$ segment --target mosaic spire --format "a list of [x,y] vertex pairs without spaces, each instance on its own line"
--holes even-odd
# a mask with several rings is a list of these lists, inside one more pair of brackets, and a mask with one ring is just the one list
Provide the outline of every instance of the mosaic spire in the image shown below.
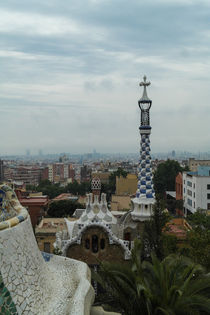
[[138,103],[141,113],[141,118],[140,125],[139,129],[141,138],[140,147],[140,157],[138,171],[138,182],[136,194],[136,198],[132,199],[133,205],[133,216],[137,219],[143,220],[150,217],[152,213],[152,206],[155,201],[155,196],[153,187],[152,174],[151,160],[150,151],[150,136],[151,132],[150,119],[150,110],[152,103],[147,94],[147,88],[151,83],[146,80],[146,76],[144,76],[143,81],[139,85],[144,87],[143,94]]

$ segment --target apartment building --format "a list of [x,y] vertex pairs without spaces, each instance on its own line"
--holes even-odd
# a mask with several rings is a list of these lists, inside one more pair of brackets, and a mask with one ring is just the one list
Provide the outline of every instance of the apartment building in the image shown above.
[[210,210],[210,166],[202,166],[198,165],[197,170],[197,172],[184,172],[183,175],[183,193],[184,207],[185,215],[188,213],[193,213],[199,209]]

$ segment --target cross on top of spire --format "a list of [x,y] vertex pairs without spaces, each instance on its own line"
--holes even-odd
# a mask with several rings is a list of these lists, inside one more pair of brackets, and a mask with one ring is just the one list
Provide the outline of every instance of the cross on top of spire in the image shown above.
[[145,74],[143,78],[144,82],[140,82],[139,85],[141,86],[145,86],[145,87],[150,85],[152,83],[150,82],[146,82],[147,77],[146,76]]
[[145,76],[144,74],[143,81],[139,83],[139,85],[144,87],[143,95],[142,96],[140,100],[141,101],[151,102],[152,101],[148,98],[147,93],[146,87],[150,85],[152,83],[148,81],[147,83],[146,79],[147,80],[146,74]]

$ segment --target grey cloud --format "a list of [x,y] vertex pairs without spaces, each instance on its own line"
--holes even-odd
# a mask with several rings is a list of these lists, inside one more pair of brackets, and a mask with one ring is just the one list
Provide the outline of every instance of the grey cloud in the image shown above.
[[[196,4],[185,0],[183,4],[174,2],[170,4],[165,1],[99,1],[95,3],[91,1],[27,1],[7,0],[0,3],[0,8],[12,12],[18,12],[30,18],[30,14],[41,15],[42,27],[45,28],[45,18],[73,20],[79,29],[78,34],[68,31],[41,34],[40,25],[38,31],[30,34],[20,24],[20,28],[1,32],[0,53],[0,112],[0,133],[9,125],[10,130],[1,149],[13,151],[23,150],[25,146],[29,147],[42,145],[48,150],[53,150],[74,151],[87,151],[93,148],[103,151],[138,151],[139,141],[138,127],[139,121],[139,112],[137,102],[142,92],[137,84],[146,73],[152,82],[149,93],[154,102],[151,112],[152,132],[152,148],[157,151],[160,147],[165,151],[172,143],[174,149],[191,145],[196,134],[194,126],[204,120],[206,137],[210,140],[208,129],[209,112],[208,103],[210,95],[208,91],[210,63],[208,32],[210,21],[209,7],[203,1]],[[201,135],[202,141],[195,145],[202,147],[207,143]],[[17,144],[16,133],[23,141]],[[184,136],[181,130],[185,130]]]

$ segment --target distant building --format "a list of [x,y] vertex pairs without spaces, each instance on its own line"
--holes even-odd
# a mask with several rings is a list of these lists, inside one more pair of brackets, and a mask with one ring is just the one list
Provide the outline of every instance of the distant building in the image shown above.
[[31,154],[30,149],[27,149],[26,152],[26,156],[28,156],[28,158]]
[[31,219],[31,222],[34,229],[36,225],[37,225],[45,214],[46,210],[47,211],[49,200],[48,196],[35,196],[31,197],[27,195],[27,192],[20,190],[15,190],[16,194],[22,206],[27,208],[28,211]]
[[[71,164],[68,164],[60,162],[59,163],[49,164],[47,168],[48,170],[49,171],[45,170],[44,172],[44,176],[47,177],[48,175],[48,180],[54,183],[62,183],[66,182],[66,183],[75,181],[74,180],[75,174],[74,169],[73,169]],[[69,182],[68,179],[71,179]]]
[[112,172],[93,172],[92,174],[92,178],[95,178],[96,177],[100,179],[102,185],[103,184],[108,184],[109,182],[109,177],[111,173]]
[[122,195],[112,195],[111,198],[111,211],[119,211],[123,210],[127,209],[126,210],[130,209],[131,204],[131,200],[130,196]]
[[75,171],[72,165],[73,164],[69,164],[69,178],[71,181],[73,183],[75,179]]
[[43,169],[41,173],[41,180],[49,180],[49,169],[50,168],[47,167],[43,168]]
[[210,166],[198,166],[197,168],[197,172],[184,172],[183,175],[183,192],[184,206],[185,214],[187,214],[187,212],[193,213],[199,209],[210,210]]
[[43,168],[35,166],[31,166],[22,165],[18,166],[8,167],[4,170],[6,170],[4,178],[7,181],[20,181],[30,185],[38,185],[41,179],[42,175]]
[[201,166],[210,166],[210,160],[197,160],[193,158],[189,158],[189,162],[188,163],[190,171],[195,172],[198,170],[198,166],[200,165]]
[[132,195],[136,193],[137,181],[138,183],[137,175],[135,174],[128,174],[127,177],[119,176],[121,177],[116,176],[116,195]]
[[80,171],[81,178],[81,182],[89,182],[91,178],[91,169],[87,167],[89,166],[85,165],[81,167],[81,173]]
[[42,149],[39,149],[38,154],[40,157],[43,155]]
[[[35,229],[35,234],[38,246],[40,250],[49,253],[53,253],[54,248],[54,244],[56,240],[56,233],[63,230],[67,229],[66,225],[65,220],[64,218],[43,218],[39,224]],[[76,220],[73,218],[71,218],[71,220]]]

